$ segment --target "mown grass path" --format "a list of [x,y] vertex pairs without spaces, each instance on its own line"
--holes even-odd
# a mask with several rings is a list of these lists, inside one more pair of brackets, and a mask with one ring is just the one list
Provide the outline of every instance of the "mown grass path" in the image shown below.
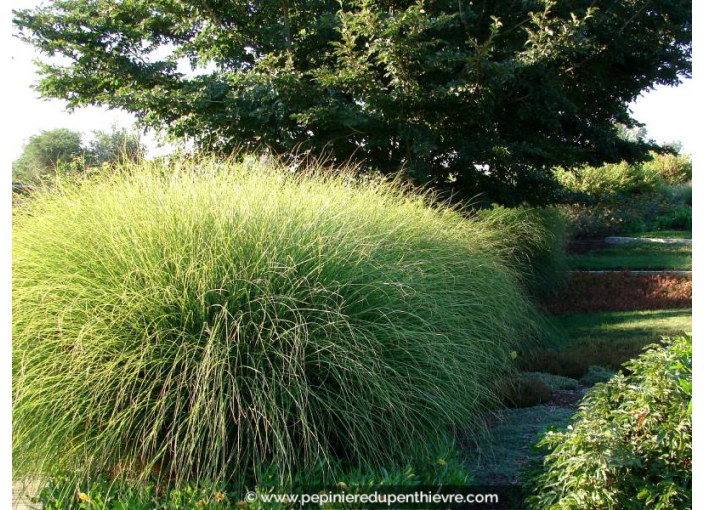
[[636,242],[638,243],[614,244],[605,244],[601,247],[587,251],[583,253],[570,255],[569,260],[570,267],[574,270],[628,270],[632,271],[639,270],[655,271],[664,270],[692,270],[692,246],[684,244],[669,244],[647,243]]

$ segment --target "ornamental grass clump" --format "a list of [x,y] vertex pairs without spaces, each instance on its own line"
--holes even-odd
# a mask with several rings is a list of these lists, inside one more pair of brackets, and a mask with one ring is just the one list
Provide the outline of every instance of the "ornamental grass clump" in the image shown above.
[[524,206],[513,208],[495,206],[491,209],[479,210],[477,214],[497,236],[502,254],[510,265],[516,269],[525,288],[531,295],[542,300],[555,294],[565,286],[568,273],[566,250],[568,225],[565,217],[557,208],[529,208]]
[[539,319],[517,283],[517,276],[496,253],[496,234],[484,220],[468,221],[459,213],[393,184],[316,170],[298,173],[253,160],[242,163],[195,160],[167,163],[147,163],[123,169],[113,176],[57,185],[54,191],[38,193],[15,217],[13,229],[13,457],[15,477],[61,471],[83,476],[99,473],[134,484],[153,476],[172,486],[198,481],[250,483],[257,473],[274,471],[280,479],[342,463],[373,469],[431,456],[436,446],[453,426],[479,433],[482,410],[496,403],[493,381],[510,370],[511,351],[540,334]]

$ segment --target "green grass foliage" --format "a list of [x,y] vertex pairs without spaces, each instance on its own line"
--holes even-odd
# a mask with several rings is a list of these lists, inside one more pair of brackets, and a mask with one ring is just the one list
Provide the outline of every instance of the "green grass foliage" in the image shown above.
[[175,488],[193,480],[245,484],[270,471],[284,484],[296,473],[329,472],[338,461],[370,470],[434,457],[434,448],[452,427],[468,428],[470,434],[481,431],[482,410],[498,402],[494,381],[511,369],[511,352],[527,340],[539,338],[540,320],[501,254],[512,231],[489,219],[467,220],[463,215],[393,184],[315,169],[297,173],[252,160],[240,164],[203,160],[145,164],[79,184],[59,184],[53,192],[39,193],[15,215],[13,233],[13,476],[37,476],[57,471],[128,479],[134,487],[152,477]]
[[[246,508],[250,510],[287,510],[294,506],[291,502],[266,502],[260,497],[255,501],[245,501],[245,491],[223,484],[189,483],[181,487],[166,489],[154,484],[142,486],[121,486],[107,477],[95,477],[89,480],[80,480],[67,476],[50,478],[39,491],[36,499],[44,510],[218,510],[236,508]],[[425,464],[404,466],[391,470],[384,470],[375,474],[360,470],[341,469],[336,480],[326,484],[311,484],[311,474],[296,474],[291,481],[287,494],[300,494],[313,492],[331,495],[346,493],[367,493],[378,487],[432,485],[467,485],[473,481],[462,462],[464,458],[459,450],[449,445],[442,445],[434,458]],[[276,474],[271,470],[263,474],[256,487],[248,487],[258,494],[282,494]],[[322,505],[310,503],[304,508],[315,508]],[[318,472],[318,477],[322,479],[323,474]],[[347,508],[357,508],[353,505]]]
[[582,254],[569,256],[569,262],[572,269],[579,270],[692,270],[692,245],[680,244],[666,244],[633,242],[629,243],[609,245],[605,247]]
[[509,208],[496,206],[491,209],[479,211],[477,216],[493,225],[492,231],[497,234],[497,242],[501,245],[510,264],[516,268],[522,277],[523,283],[529,293],[539,297],[545,297],[558,291],[566,281],[568,267],[565,252],[568,227],[566,218],[555,208],[529,208],[525,207]]
[[692,456],[691,382],[692,352],[691,337],[678,337],[648,351],[627,365],[630,375],[617,374],[608,382],[596,386],[584,399],[575,422],[566,432],[549,432],[537,445],[548,452],[545,461],[545,472],[537,477],[531,503],[535,509],[593,509],[691,508]]

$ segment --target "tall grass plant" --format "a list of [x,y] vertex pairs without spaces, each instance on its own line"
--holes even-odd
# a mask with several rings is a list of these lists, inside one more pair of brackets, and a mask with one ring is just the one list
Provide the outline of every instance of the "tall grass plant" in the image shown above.
[[154,479],[174,487],[195,481],[254,483],[261,472],[272,473],[283,483],[306,472],[333,473],[335,464],[373,470],[431,457],[453,429],[461,428],[476,436],[483,429],[482,412],[497,403],[493,382],[511,369],[511,351],[541,336],[541,321],[519,285],[519,275],[503,258],[498,223],[481,218],[469,221],[455,210],[434,202],[432,195],[416,195],[397,183],[361,179],[349,172],[329,173],[322,169],[292,170],[254,160],[236,163],[204,159],[124,166],[112,176],[93,176],[78,183],[60,181],[49,191],[38,193],[14,215],[13,235],[13,476],[73,473],[78,478],[98,475],[137,484]]

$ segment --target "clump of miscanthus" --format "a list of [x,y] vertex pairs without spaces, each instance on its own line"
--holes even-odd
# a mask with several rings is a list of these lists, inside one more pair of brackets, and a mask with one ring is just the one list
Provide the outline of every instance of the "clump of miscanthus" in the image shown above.
[[283,482],[310,469],[325,474],[340,462],[370,470],[432,456],[434,446],[456,427],[477,435],[483,427],[482,412],[497,403],[493,380],[511,370],[511,351],[541,335],[541,322],[497,246],[496,224],[482,219],[469,220],[458,211],[436,203],[431,195],[413,193],[396,182],[360,178],[354,173],[311,168],[301,173],[253,158],[240,163],[210,159],[190,159],[126,166],[110,175],[74,183],[58,182],[54,190],[38,193],[15,215],[13,233],[13,476],[73,473],[77,478],[98,474],[135,484],[157,477],[160,484],[176,486],[194,481],[250,483],[262,472],[273,473]]

